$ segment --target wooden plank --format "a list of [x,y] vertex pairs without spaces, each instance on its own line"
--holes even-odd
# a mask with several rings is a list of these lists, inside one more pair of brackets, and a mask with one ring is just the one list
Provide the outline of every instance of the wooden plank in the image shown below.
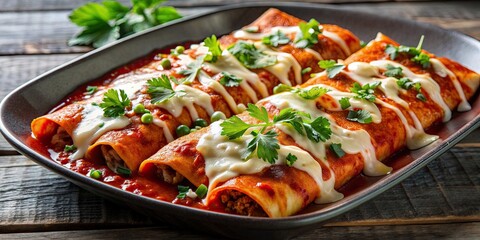
[[[295,240],[310,239],[383,239],[393,237],[397,239],[480,239],[480,222],[474,222],[472,223],[462,223],[418,225],[371,226],[363,227],[354,226],[350,227],[321,227],[296,237]],[[0,238],[15,240],[16,239],[64,239],[67,235],[69,239],[85,240],[96,239],[187,239],[191,240],[210,239],[225,239],[222,237],[212,236],[192,232],[187,229],[179,229],[175,230],[165,227],[152,227],[148,228],[131,228],[100,230],[76,231],[39,232],[29,233],[0,234]]]
[[[91,50],[87,47],[70,47],[66,45],[68,39],[72,37],[79,29],[68,21],[67,17],[70,11],[63,10],[64,11],[13,12],[8,12],[0,14],[0,33],[0,55],[31,54],[68,53],[81,53]],[[412,19],[437,25],[452,30],[456,30],[480,39],[480,5],[473,2],[464,2],[458,3],[446,2],[444,3],[393,3],[371,4],[372,3],[338,5],[339,8],[352,9],[378,14],[379,13],[402,18]],[[203,8],[183,8],[179,10],[185,15],[196,13],[213,9],[212,7],[205,7]],[[14,3],[15,1],[7,1]]]
[[[123,226],[130,224],[137,226],[146,226],[152,224],[152,220],[143,216],[124,206],[119,206],[77,187],[66,180],[26,159],[22,156],[2,156],[0,160],[0,205],[5,207],[0,208],[0,232],[16,232],[37,231],[52,230],[107,228]],[[329,226],[346,226],[357,225],[370,226],[392,224],[446,223],[451,222],[480,221],[480,158],[480,148],[463,148],[455,147],[398,185],[358,208],[334,219]]]

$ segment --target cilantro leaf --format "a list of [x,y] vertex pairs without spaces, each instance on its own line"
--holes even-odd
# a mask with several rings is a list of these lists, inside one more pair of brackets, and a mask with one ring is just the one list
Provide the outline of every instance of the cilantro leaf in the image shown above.
[[239,41],[232,46],[228,48],[228,51],[238,59],[242,64],[248,68],[253,69],[263,68],[269,66],[274,65],[277,61],[276,56],[272,55],[267,55],[257,49],[254,45],[244,41]]
[[256,152],[257,157],[269,163],[273,164],[278,158],[278,153],[277,151],[280,147],[278,143],[277,134],[275,131],[271,130],[264,134],[253,131],[251,134],[255,137],[247,144],[247,150],[242,156],[243,159],[246,160],[248,159]]
[[104,116],[107,117],[117,117],[125,114],[125,108],[129,106],[130,104],[130,100],[126,94],[123,90],[118,91],[114,89],[109,89],[104,95],[103,100],[99,105],[104,111]]
[[221,72],[222,76],[219,81],[221,84],[227,87],[235,87],[239,86],[243,79],[236,76],[227,72]]
[[187,198],[186,197],[186,195],[190,189],[188,186],[186,186],[178,185],[177,188],[179,192],[177,196],[176,197],[176,198],[181,199]]
[[315,19],[311,19],[308,23],[302,22],[299,25],[300,32],[296,34],[295,43],[295,47],[300,48],[306,48],[318,43],[318,35],[322,32],[320,28],[319,24]]
[[65,145],[64,148],[64,152],[73,152],[77,150],[77,147],[74,145]]
[[389,64],[386,66],[387,72],[386,70],[383,74],[388,77],[401,78],[403,75],[402,71],[404,70],[400,67],[394,67],[393,65]]
[[280,45],[286,44],[290,42],[290,40],[283,32],[279,31],[276,32],[263,38],[262,37],[262,42],[267,45],[270,46],[276,47]]
[[230,140],[238,138],[242,136],[245,132],[247,130],[251,127],[251,125],[246,123],[238,117],[237,116],[233,116],[219,124],[222,128],[222,129],[221,135],[227,136]]
[[386,53],[388,54],[391,60],[395,60],[398,55],[398,47],[396,47],[392,45],[388,44],[386,47],[385,52]]
[[290,86],[282,83],[278,84],[280,85],[275,86],[273,90],[274,94],[277,94],[283,92],[290,91],[294,88]]
[[296,158],[298,157],[294,155],[290,153],[289,153],[286,158],[287,165],[289,166],[293,166],[293,165],[298,158]]
[[306,67],[308,68],[305,68],[301,70],[301,74],[305,74],[311,72],[312,70],[312,68],[310,67]]
[[357,95],[353,97],[359,99],[364,99],[370,101],[370,102],[374,102],[376,97],[375,98],[374,92],[375,88],[377,88],[381,83],[382,82],[377,82],[366,84],[362,86],[359,83],[355,82],[351,91]]
[[327,74],[329,78],[333,78],[345,68],[345,65],[341,64],[336,64],[334,60],[320,60],[318,64],[319,66],[327,71]]
[[414,56],[411,60],[416,63],[420,64],[422,67],[423,68],[429,68],[430,66],[430,58],[427,54],[423,53],[419,53],[421,54]]
[[351,105],[349,100],[351,100],[347,97],[344,97],[340,99],[339,102],[341,106],[341,109],[344,110],[350,107]]
[[246,111],[249,112],[249,115],[263,122],[268,123],[270,122],[267,110],[263,106],[260,108],[253,104],[249,103],[247,108]]
[[360,110],[354,111],[356,110],[350,110],[347,116],[347,120],[361,123],[366,124],[370,123],[372,122],[372,118],[371,113],[365,110]]
[[385,50],[385,54],[386,52],[392,60],[395,60],[399,53],[406,53],[412,56],[411,61],[412,61],[419,64],[424,68],[429,68],[431,64],[430,63],[430,57],[426,54],[421,51],[424,39],[424,35],[422,35],[418,44],[417,47],[415,47],[403,46],[403,45],[396,47],[392,45],[388,44]]
[[297,94],[301,97],[305,99],[310,100],[315,99],[321,96],[329,91],[328,89],[321,87],[316,86],[308,89],[298,89]]
[[150,95],[151,99],[152,97],[151,102],[155,104],[157,103],[161,103],[175,96],[176,95],[180,95],[185,94],[184,92],[180,91],[175,91],[171,85],[171,81],[175,81],[174,77],[170,77],[164,74],[163,74],[158,78],[153,78],[147,81],[148,88],[147,89],[147,93]]
[[208,47],[209,51],[205,57],[205,61],[215,63],[221,55],[222,53],[222,51],[220,47],[220,44],[215,35],[210,36],[212,37],[207,37],[204,41],[205,46]]
[[[291,108],[285,108],[280,111],[278,115],[274,116],[273,122],[276,123],[284,123],[289,124],[299,133],[303,135],[305,135],[303,128],[303,120],[301,117],[303,113],[301,113]],[[305,117],[310,118],[310,115],[305,115]]]
[[181,82],[184,84],[191,84],[195,79],[200,70],[201,70],[204,59],[204,57],[198,57],[196,60],[188,64],[186,69],[183,69],[178,72],[180,74],[188,76]]
[[309,124],[305,123],[303,125],[306,131],[307,137],[311,140],[315,142],[319,142],[320,141],[324,142],[328,140],[330,137],[332,132],[330,127],[330,123],[327,118],[323,117],[319,117]]
[[422,101],[422,102],[426,102],[427,100],[425,96],[426,95],[424,95],[421,93],[417,93],[416,98]]
[[339,143],[332,143],[329,147],[332,152],[339,158],[343,157],[346,153],[344,151],[341,147],[341,144]]
[[98,87],[96,86],[88,86],[87,85],[85,94],[87,95],[91,95],[95,93],[98,89]]

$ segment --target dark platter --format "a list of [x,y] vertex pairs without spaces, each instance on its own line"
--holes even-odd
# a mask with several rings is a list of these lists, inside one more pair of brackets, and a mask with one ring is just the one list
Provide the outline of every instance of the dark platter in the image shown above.
[[473,109],[468,112],[455,114],[451,121],[433,129],[429,132],[440,136],[441,140],[419,150],[399,153],[388,163],[396,168],[393,173],[384,177],[368,178],[360,176],[362,184],[348,184],[342,189],[349,193],[340,201],[326,205],[312,205],[297,215],[279,219],[247,217],[211,212],[160,201],[136,195],[107,185],[67,169],[29,147],[26,140],[30,133],[30,123],[34,118],[46,113],[65,97],[79,86],[99,77],[112,70],[159,49],[176,43],[202,39],[212,34],[221,35],[226,34],[253,21],[270,7],[275,7],[292,15],[307,20],[313,17],[322,23],[332,23],[348,29],[365,41],[373,39],[377,32],[382,32],[405,45],[415,45],[420,35],[426,35],[425,49],[438,55],[447,57],[459,62],[475,71],[480,72],[480,42],[464,35],[425,24],[378,15],[363,13],[322,5],[294,3],[275,3],[273,4],[247,4],[221,8],[211,12],[186,18],[133,36],[87,54],[48,72],[32,80],[18,88],[3,100],[0,110],[0,129],[8,141],[23,154],[43,166],[63,176],[79,186],[116,202],[126,204],[138,211],[170,223],[201,229],[206,232],[215,233],[238,238],[285,238],[295,236],[355,207],[376,196],[398,183],[443,153],[480,125],[480,99],[477,94],[472,102]]

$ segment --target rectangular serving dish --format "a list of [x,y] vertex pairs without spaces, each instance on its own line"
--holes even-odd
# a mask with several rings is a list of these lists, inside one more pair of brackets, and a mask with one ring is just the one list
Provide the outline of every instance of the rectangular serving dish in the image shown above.
[[0,106],[0,130],[7,140],[19,151],[39,164],[57,173],[83,188],[110,199],[127,205],[143,213],[166,222],[236,238],[290,238],[315,227],[373,198],[401,181],[443,153],[480,125],[480,98],[477,94],[471,102],[473,109],[468,112],[455,114],[451,121],[436,128],[431,133],[439,135],[441,139],[430,145],[419,150],[401,152],[388,162],[396,169],[390,175],[368,179],[367,183],[357,186],[347,185],[344,189],[349,192],[344,199],[334,203],[323,205],[312,205],[297,215],[278,219],[238,216],[196,209],[143,197],[113,187],[69,170],[27,146],[26,138],[31,134],[30,123],[33,119],[46,113],[65,97],[79,86],[102,76],[110,71],[148,54],[155,50],[177,43],[202,39],[213,34],[223,35],[250,23],[258,17],[270,7],[275,7],[297,17],[307,20],[314,18],[323,23],[332,23],[348,29],[365,41],[373,39],[377,32],[382,32],[405,45],[416,45],[419,35],[426,35],[425,49],[438,55],[447,57],[459,62],[475,71],[480,72],[480,65],[478,61],[480,54],[480,42],[459,33],[445,30],[431,25],[400,19],[351,11],[323,5],[298,3],[271,3],[269,4],[247,4],[224,7],[211,12],[184,18],[130,37],[88,53],[74,60],[56,68],[26,83],[7,96]]

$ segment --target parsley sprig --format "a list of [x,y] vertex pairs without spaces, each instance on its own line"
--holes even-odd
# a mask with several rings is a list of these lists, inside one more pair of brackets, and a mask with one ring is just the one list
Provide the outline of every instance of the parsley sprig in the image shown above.
[[412,61],[419,64],[424,68],[426,68],[430,67],[430,57],[426,54],[422,52],[422,47],[424,39],[424,35],[422,35],[418,44],[417,47],[412,47],[401,45],[397,47],[389,44],[386,47],[385,52],[389,55],[390,59],[395,60],[397,56],[401,53],[406,53],[411,56],[412,56],[411,61]]
[[136,0],[132,0],[132,7],[127,7],[116,1],[110,0],[100,3],[90,2],[73,10],[69,17],[70,21],[82,28],[82,31],[68,41],[69,45],[93,45],[93,47],[100,47],[115,40],[163,23],[182,17],[174,7],[166,6],[162,6],[163,0],[152,0],[146,1]]
[[148,85],[147,92],[151,97],[151,101],[153,104],[160,103],[161,103],[177,95],[178,96],[182,96],[186,94],[184,91],[175,91],[172,86],[171,83],[176,81],[176,78],[163,74],[158,78],[153,78],[147,81],[147,87]]
[[202,68],[203,63],[204,61],[204,57],[206,56],[201,56],[194,60],[196,61],[191,62],[188,64],[186,69],[183,69],[178,72],[180,74],[187,76],[186,78],[182,80],[182,83],[185,84],[191,84],[195,79],[198,74]]
[[243,79],[236,76],[227,72],[221,72],[222,77],[219,80],[219,82],[223,85],[227,87],[235,87],[239,86]]
[[215,35],[210,36],[212,37],[208,37],[204,40],[204,44],[207,48],[208,46],[209,51],[205,57],[204,58],[205,61],[215,63],[221,55],[222,53],[222,51],[220,47],[220,44]]
[[393,65],[389,64],[386,67],[387,70],[383,73],[385,76],[390,77],[399,78],[403,77],[403,71],[401,67],[394,67]]
[[276,47],[280,45],[288,44],[290,41],[290,40],[283,32],[279,31],[276,32],[263,38],[262,37],[262,42],[266,45]]
[[273,164],[278,158],[278,154],[277,150],[280,148],[277,137],[277,133],[272,129],[266,130],[276,124],[285,124],[294,128],[299,134],[308,136],[306,137],[314,142],[325,141],[329,139],[331,135],[330,122],[325,117],[318,117],[312,121],[310,115],[290,108],[282,109],[273,119],[273,121],[269,118],[267,110],[263,107],[260,108],[250,103],[246,109],[250,116],[261,121],[257,124],[252,124],[246,123],[238,117],[234,116],[221,123],[222,130],[221,135],[227,136],[231,140],[236,139],[244,135],[246,131],[252,128],[257,128],[250,133],[254,138],[247,143],[247,150],[242,155],[242,159],[247,160],[256,154],[258,158]]
[[253,44],[243,41],[239,41],[232,46],[228,48],[228,51],[236,57],[242,64],[248,68],[253,69],[263,68],[269,66],[273,65],[277,62],[277,58],[273,55],[269,55],[265,54],[257,49]]
[[300,88],[296,88],[289,86],[285,84],[278,84],[274,89],[274,93],[279,93],[289,91],[293,93],[295,93],[299,96],[307,100],[312,100],[317,98],[328,92],[329,90],[325,88],[316,86],[306,89]]
[[345,68],[345,65],[341,64],[337,64],[334,60],[320,60],[318,64],[321,68],[326,70],[329,78],[333,78]]
[[381,84],[381,82],[377,82],[366,84],[362,86],[359,83],[355,82],[353,86],[350,90],[354,93],[357,94],[353,97],[359,99],[363,99],[367,100],[371,102],[374,102],[376,97],[375,98],[374,92],[377,87]]
[[364,124],[367,124],[372,122],[372,118],[371,113],[365,110],[350,110],[347,116],[347,120],[357,122]]
[[295,43],[295,47],[300,48],[306,48],[318,43],[318,36],[322,31],[319,25],[318,21],[314,20],[316,19],[311,19],[308,23],[302,22],[299,25],[300,32],[296,34]]
[[427,100],[425,96],[421,92],[421,84],[418,82],[415,83],[408,78],[406,77],[405,77],[398,79],[396,83],[398,84],[397,85],[403,89],[408,90],[414,88],[417,92],[416,98],[424,102]]
[[130,100],[124,90],[109,89],[104,95],[103,100],[98,106],[102,108],[104,112],[103,116],[108,117],[117,117],[121,116],[125,114],[125,108],[129,106],[130,106]]

